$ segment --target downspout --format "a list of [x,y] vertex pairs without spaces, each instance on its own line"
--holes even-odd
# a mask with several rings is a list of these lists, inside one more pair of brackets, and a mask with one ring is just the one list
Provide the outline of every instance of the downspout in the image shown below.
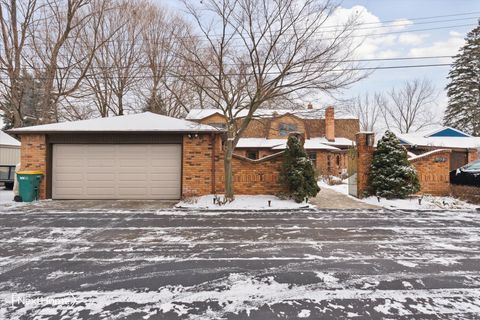
[[211,178],[212,184],[211,186],[212,194],[216,194],[216,170],[215,166],[216,148],[216,137],[215,133],[212,132],[211,137],[212,148],[211,157]]

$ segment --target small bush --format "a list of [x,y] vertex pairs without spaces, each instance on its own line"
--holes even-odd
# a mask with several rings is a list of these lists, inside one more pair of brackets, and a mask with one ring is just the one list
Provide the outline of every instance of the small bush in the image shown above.
[[281,180],[286,186],[288,191],[288,195],[298,203],[302,202],[307,198],[316,196],[320,190],[318,186],[316,177],[315,176],[315,171],[304,149],[299,137],[295,135],[291,135],[288,139],[285,154],[285,158],[282,169],[281,176]]

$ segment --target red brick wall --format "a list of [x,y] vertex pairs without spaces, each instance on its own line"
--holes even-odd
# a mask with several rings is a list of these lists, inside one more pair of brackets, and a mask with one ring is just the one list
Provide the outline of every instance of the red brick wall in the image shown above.
[[423,156],[421,155],[411,161],[417,171],[417,175],[420,182],[421,188],[420,193],[444,196],[449,194],[450,190],[449,174],[450,170],[450,156],[451,150],[435,150]]
[[342,171],[346,171],[348,167],[347,151],[340,151],[334,152],[323,150],[316,152],[317,158],[316,166],[316,170],[318,175],[331,175],[339,177],[342,173]]
[[27,134],[21,136],[21,171],[26,170],[30,171],[35,170],[41,171],[44,173],[44,177],[41,182],[39,195],[40,199],[46,199],[46,171],[47,159],[46,136],[42,134]]
[[472,162],[478,159],[478,150],[474,149],[475,150],[469,150],[468,155],[468,163]]
[[301,132],[304,136],[308,136],[306,131],[305,124],[303,120],[295,116],[286,114],[281,116],[275,117],[271,119],[270,124],[268,135],[266,138],[271,139],[287,139],[288,135],[280,135],[280,124],[290,124],[296,126],[296,132]]
[[[245,138],[267,138],[270,134],[270,138],[275,138],[279,136],[274,132],[277,131],[278,121],[282,116],[268,118],[254,119],[253,118],[242,135]],[[287,115],[286,118],[290,118],[284,122],[298,124],[298,130],[305,133],[307,138],[320,137],[326,136],[325,119],[300,119],[301,125],[297,121],[299,120],[290,120],[297,117]],[[333,121],[335,136],[347,138],[351,140],[355,140],[355,134],[360,131],[359,120],[357,119],[334,119]],[[216,114],[209,117],[196,121],[203,124],[216,123],[224,123],[225,121],[224,117],[218,114]],[[242,122],[238,119],[238,123]]]
[[326,139],[330,141],[334,141],[335,139],[335,115],[334,117],[335,112],[333,107],[327,107],[325,113],[325,135]]
[[[417,175],[420,182],[421,187],[420,194],[444,195],[448,195],[450,191],[449,173],[450,169],[450,156],[451,150],[444,150],[433,151],[424,156],[420,156],[410,161],[417,171]],[[374,150],[374,148],[366,145],[366,133],[359,133],[356,140],[358,149],[357,180],[358,196],[362,197],[368,186],[368,177]]]
[[357,133],[356,138],[357,154],[358,152],[357,162],[357,187],[358,197],[360,198],[364,197],[366,192],[368,188],[368,180],[372,159],[373,157],[374,147],[370,145],[367,145],[367,139],[368,133]]
[[[212,154],[213,150],[212,143],[212,136],[209,134],[201,134],[196,137],[189,138],[188,135],[184,135],[183,142],[183,155],[182,160],[183,164],[182,179],[182,196],[185,197],[203,195],[212,193]],[[219,151],[220,147],[218,143],[217,143],[215,151]],[[221,141],[219,138],[215,140]]]
[[[268,156],[262,159],[256,160],[251,160],[241,156],[234,155],[232,162],[233,170],[234,190],[236,194],[248,194],[252,195],[257,194],[276,194],[285,190],[279,180],[280,172],[283,161],[283,152],[282,152]],[[224,190],[224,175],[223,158],[221,158],[216,168],[217,169],[216,182],[217,182],[216,189],[218,193],[222,193]]]
[[[223,154],[220,136],[217,136],[215,144],[215,160],[212,166],[212,140],[211,135],[205,134],[201,134],[196,138],[189,138],[185,134],[183,145],[183,159],[182,192],[183,197],[197,196],[215,193],[219,194],[224,191],[224,173]],[[232,161],[234,176],[234,189],[237,194],[275,194],[284,190],[279,181],[280,168],[283,161],[283,152],[265,157],[262,159],[254,161],[239,155],[235,155]],[[212,167],[214,166],[215,170],[215,188],[213,188],[212,181]]]
[[[216,138],[214,164],[216,173],[212,174],[212,154],[213,150],[212,138],[211,134],[201,134],[196,137],[189,138],[186,134],[183,140],[183,148],[182,197],[210,194],[215,192],[219,193],[223,191],[223,155],[220,136]],[[234,180],[234,186],[237,194],[273,194],[283,191],[278,179],[283,157],[281,152],[280,154],[272,155],[260,160],[253,161],[236,155],[233,160]],[[47,161],[46,135],[28,134],[21,137],[22,144],[21,149],[21,170],[39,170],[46,173]],[[40,199],[46,199],[46,177],[43,178],[40,188]],[[216,190],[212,187],[214,179],[216,183]]]

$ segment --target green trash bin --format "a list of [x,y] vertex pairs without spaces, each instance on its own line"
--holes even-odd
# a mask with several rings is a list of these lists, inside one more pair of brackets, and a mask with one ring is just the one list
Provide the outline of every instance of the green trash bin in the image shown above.
[[17,179],[19,183],[19,193],[22,199],[22,202],[31,202],[35,200],[38,200],[39,196],[39,190],[40,182],[43,176],[43,172],[39,171],[18,171],[17,174]]

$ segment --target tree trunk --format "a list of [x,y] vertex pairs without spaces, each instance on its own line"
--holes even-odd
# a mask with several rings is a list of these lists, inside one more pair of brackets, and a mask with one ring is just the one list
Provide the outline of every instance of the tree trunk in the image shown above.
[[234,149],[233,145],[233,141],[230,137],[226,142],[225,144],[224,159],[225,185],[225,199],[230,201],[234,199],[233,173],[232,163],[233,149]]

